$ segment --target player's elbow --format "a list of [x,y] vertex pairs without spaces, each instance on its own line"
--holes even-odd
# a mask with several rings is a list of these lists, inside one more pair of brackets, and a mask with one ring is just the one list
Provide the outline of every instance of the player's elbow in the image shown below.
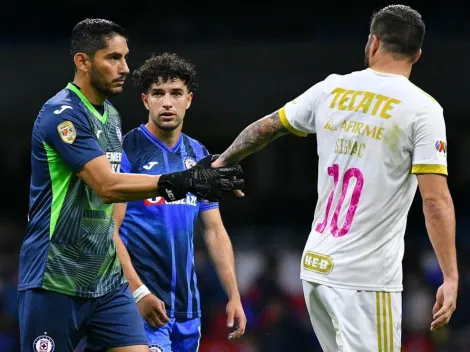
[[112,193],[108,190],[110,189],[103,188],[98,191],[97,192],[102,202],[106,204],[111,204],[117,201],[113,198],[113,197]]
[[430,218],[440,217],[447,213],[453,209],[453,203],[450,194],[439,194],[430,194],[423,197],[423,211],[426,217],[432,217]]
[[118,196],[118,195],[115,191],[115,183],[114,177],[110,177],[110,178],[103,182],[99,184],[97,188],[95,190],[98,195],[103,203],[108,204],[120,202],[121,200]]

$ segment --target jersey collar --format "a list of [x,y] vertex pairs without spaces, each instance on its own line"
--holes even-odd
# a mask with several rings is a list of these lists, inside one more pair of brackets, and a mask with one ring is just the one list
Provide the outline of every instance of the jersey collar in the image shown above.
[[68,89],[74,92],[80,99],[83,103],[90,111],[94,116],[104,124],[105,124],[108,116],[107,107],[105,103],[104,108],[104,113],[102,116],[96,109],[76,86],[71,83],[68,83],[66,87]]
[[179,149],[182,142],[182,136],[183,134],[181,133],[179,138],[178,141],[173,148],[170,148],[156,137],[156,136],[151,133],[144,124],[141,124],[139,128],[142,133],[151,141],[156,145],[162,149],[163,149],[171,153],[175,153]]

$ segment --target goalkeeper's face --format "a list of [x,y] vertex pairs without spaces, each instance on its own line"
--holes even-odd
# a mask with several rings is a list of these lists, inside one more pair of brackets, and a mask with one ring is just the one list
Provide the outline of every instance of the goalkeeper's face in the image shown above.
[[129,68],[127,64],[127,58],[129,51],[126,40],[123,36],[116,35],[107,41],[107,47],[96,52],[94,57],[91,61],[89,69],[90,81],[91,85],[105,96],[113,96],[122,92],[124,83],[126,78],[129,73]]
[[160,78],[157,83],[153,83],[147,93],[148,94],[142,94],[142,98],[144,105],[149,111],[149,119],[161,130],[166,131],[181,130],[184,117],[186,111],[190,106],[192,100],[193,94],[189,92],[185,82],[180,79],[169,80],[164,83]]

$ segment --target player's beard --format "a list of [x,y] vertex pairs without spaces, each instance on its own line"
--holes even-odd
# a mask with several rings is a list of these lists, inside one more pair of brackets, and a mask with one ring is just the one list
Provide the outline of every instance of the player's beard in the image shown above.
[[170,132],[173,131],[179,127],[182,123],[183,122],[183,118],[178,117],[172,124],[169,124],[164,122],[159,119],[159,116],[155,116],[157,117],[151,117],[152,120],[155,125],[161,130],[166,132]]
[[121,92],[117,90],[112,89],[112,84],[110,81],[109,84],[99,72],[97,69],[94,69],[93,64],[90,69],[90,75],[91,85],[105,96],[107,97],[109,96],[113,96],[117,95]]

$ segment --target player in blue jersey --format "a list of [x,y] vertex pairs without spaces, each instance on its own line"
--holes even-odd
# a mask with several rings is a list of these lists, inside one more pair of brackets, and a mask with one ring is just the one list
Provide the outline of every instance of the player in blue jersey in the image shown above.
[[90,342],[98,344],[105,350],[115,352],[148,352],[147,341],[138,310],[122,271],[113,240],[114,227],[112,203],[163,196],[167,201],[185,199],[188,191],[201,198],[218,200],[224,192],[242,185],[232,179],[240,170],[231,169],[207,170],[200,166],[180,172],[155,175],[140,175],[120,174],[122,142],[120,115],[106,98],[120,93],[129,70],[126,60],[128,49],[125,31],[115,23],[100,19],[87,19],[77,24],[72,32],[71,51],[75,69],[74,80],[44,104],[34,124],[32,135],[30,204],[26,234],[20,253],[19,286],[19,317],[21,340],[21,351],[50,352],[54,351],[71,352],[84,335]]
[[[145,200],[133,201],[126,204],[116,204],[115,211],[116,232],[115,237],[118,254],[144,322],[150,350],[158,352],[196,352],[201,334],[201,309],[194,264],[194,228],[197,218],[201,220],[205,243],[220,280],[228,296],[227,313],[227,326],[236,330],[229,334],[229,339],[236,339],[243,335],[247,323],[241,302],[235,274],[233,249],[220,215],[217,202],[207,203],[198,201],[195,196],[189,194],[185,199],[171,203],[160,197],[150,197]],[[148,122],[131,131],[124,137],[121,172],[151,175],[187,170],[209,154],[202,144],[182,133],[183,121],[186,111],[190,107],[196,85],[194,65],[175,54],[164,53],[158,56],[152,56],[133,74],[134,82],[142,93],[143,104],[148,111]],[[119,234],[116,229],[121,222]]]

